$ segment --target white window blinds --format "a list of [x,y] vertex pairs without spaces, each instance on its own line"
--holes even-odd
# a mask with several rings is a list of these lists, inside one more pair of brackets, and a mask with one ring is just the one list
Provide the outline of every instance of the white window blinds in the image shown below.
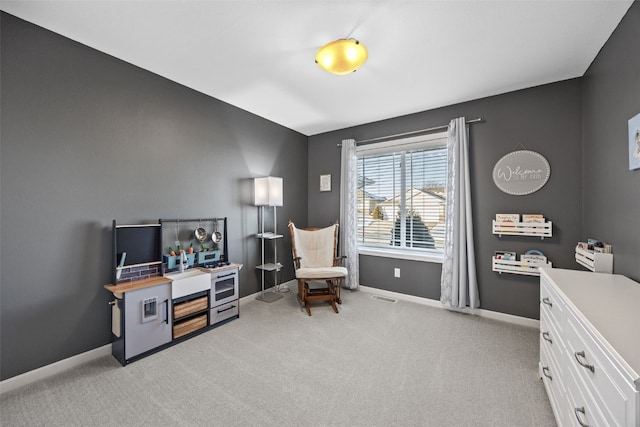
[[409,249],[419,251],[442,251],[444,235],[446,170],[447,165],[446,132],[374,144],[358,147],[358,239],[359,245]]

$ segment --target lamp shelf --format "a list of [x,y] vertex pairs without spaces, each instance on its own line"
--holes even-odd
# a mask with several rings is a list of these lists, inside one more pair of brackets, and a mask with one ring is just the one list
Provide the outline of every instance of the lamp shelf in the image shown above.
[[[261,264],[256,266],[256,269],[260,271],[261,281],[261,293],[256,299],[269,303],[273,302],[283,297],[279,292],[278,273],[282,270],[283,266],[278,260],[278,244],[277,239],[284,237],[276,231],[277,224],[276,207],[283,205],[283,179],[279,177],[270,177],[254,178],[254,204],[259,207],[259,232],[254,235],[260,239],[261,255]],[[265,207],[273,208],[272,223],[268,231],[265,228]],[[265,292],[265,275],[268,273],[273,276],[274,288],[272,292]],[[269,263],[265,258],[265,248],[266,242],[270,242],[269,245],[274,250]]]
[[274,232],[263,232],[265,233],[260,233],[256,234],[257,239],[258,238],[270,240],[275,239],[281,238],[284,236],[283,235],[272,233]]
[[493,224],[492,230],[493,234],[497,234],[498,236],[507,235],[532,236],[539,237],[543,239],[546,237],[552,237],[552,222],[548,221],[543,223],[523,222],[498,222],[493,219],[492,226]]
[[280,263],[266,263],[256,266],[257,270],[258,269],[266,271],[278,271],[284,266]]
[[552,263],[548,261],[546,262],[525,262],[517,260],[508,260],[498,259],[494,256],[492,259],[492,270],[499,273],[506,273],[536,276],[540,276],[539,267],[552,267]]

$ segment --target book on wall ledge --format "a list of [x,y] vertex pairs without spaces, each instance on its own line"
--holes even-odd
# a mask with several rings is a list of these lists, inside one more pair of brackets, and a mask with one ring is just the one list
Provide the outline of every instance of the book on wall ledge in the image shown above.
[[496,214],[496,222],[504,223],[505,222],[513,222],[515,223],[520,222],[520,214]]
[[544,223],[545,221],[545,217],[541,214],[523,214],[522,217],[522,222],[527,223]]

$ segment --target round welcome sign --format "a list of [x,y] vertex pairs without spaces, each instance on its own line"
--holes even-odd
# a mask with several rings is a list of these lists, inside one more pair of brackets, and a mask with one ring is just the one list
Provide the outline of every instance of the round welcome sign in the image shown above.
[[550,166],[546,158],[537,152],[526,150],[521,150],[509,153],[500,159],[495,165],[493,171],[493,179],[496,186],[502,191],[511,195],[525,195],[533,193],[542,188],[548,180],[550,175]]

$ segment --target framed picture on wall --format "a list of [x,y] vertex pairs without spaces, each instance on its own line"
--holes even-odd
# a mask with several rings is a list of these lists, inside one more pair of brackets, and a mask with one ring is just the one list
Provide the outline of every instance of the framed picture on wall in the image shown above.
[[640,113],[628,121],[629,137],[629,170],[633,170],[640,169]]
[[331,190],[331,174],[323,174],[321,175],[320,176],[320,191],[323,192],[330,192]]

